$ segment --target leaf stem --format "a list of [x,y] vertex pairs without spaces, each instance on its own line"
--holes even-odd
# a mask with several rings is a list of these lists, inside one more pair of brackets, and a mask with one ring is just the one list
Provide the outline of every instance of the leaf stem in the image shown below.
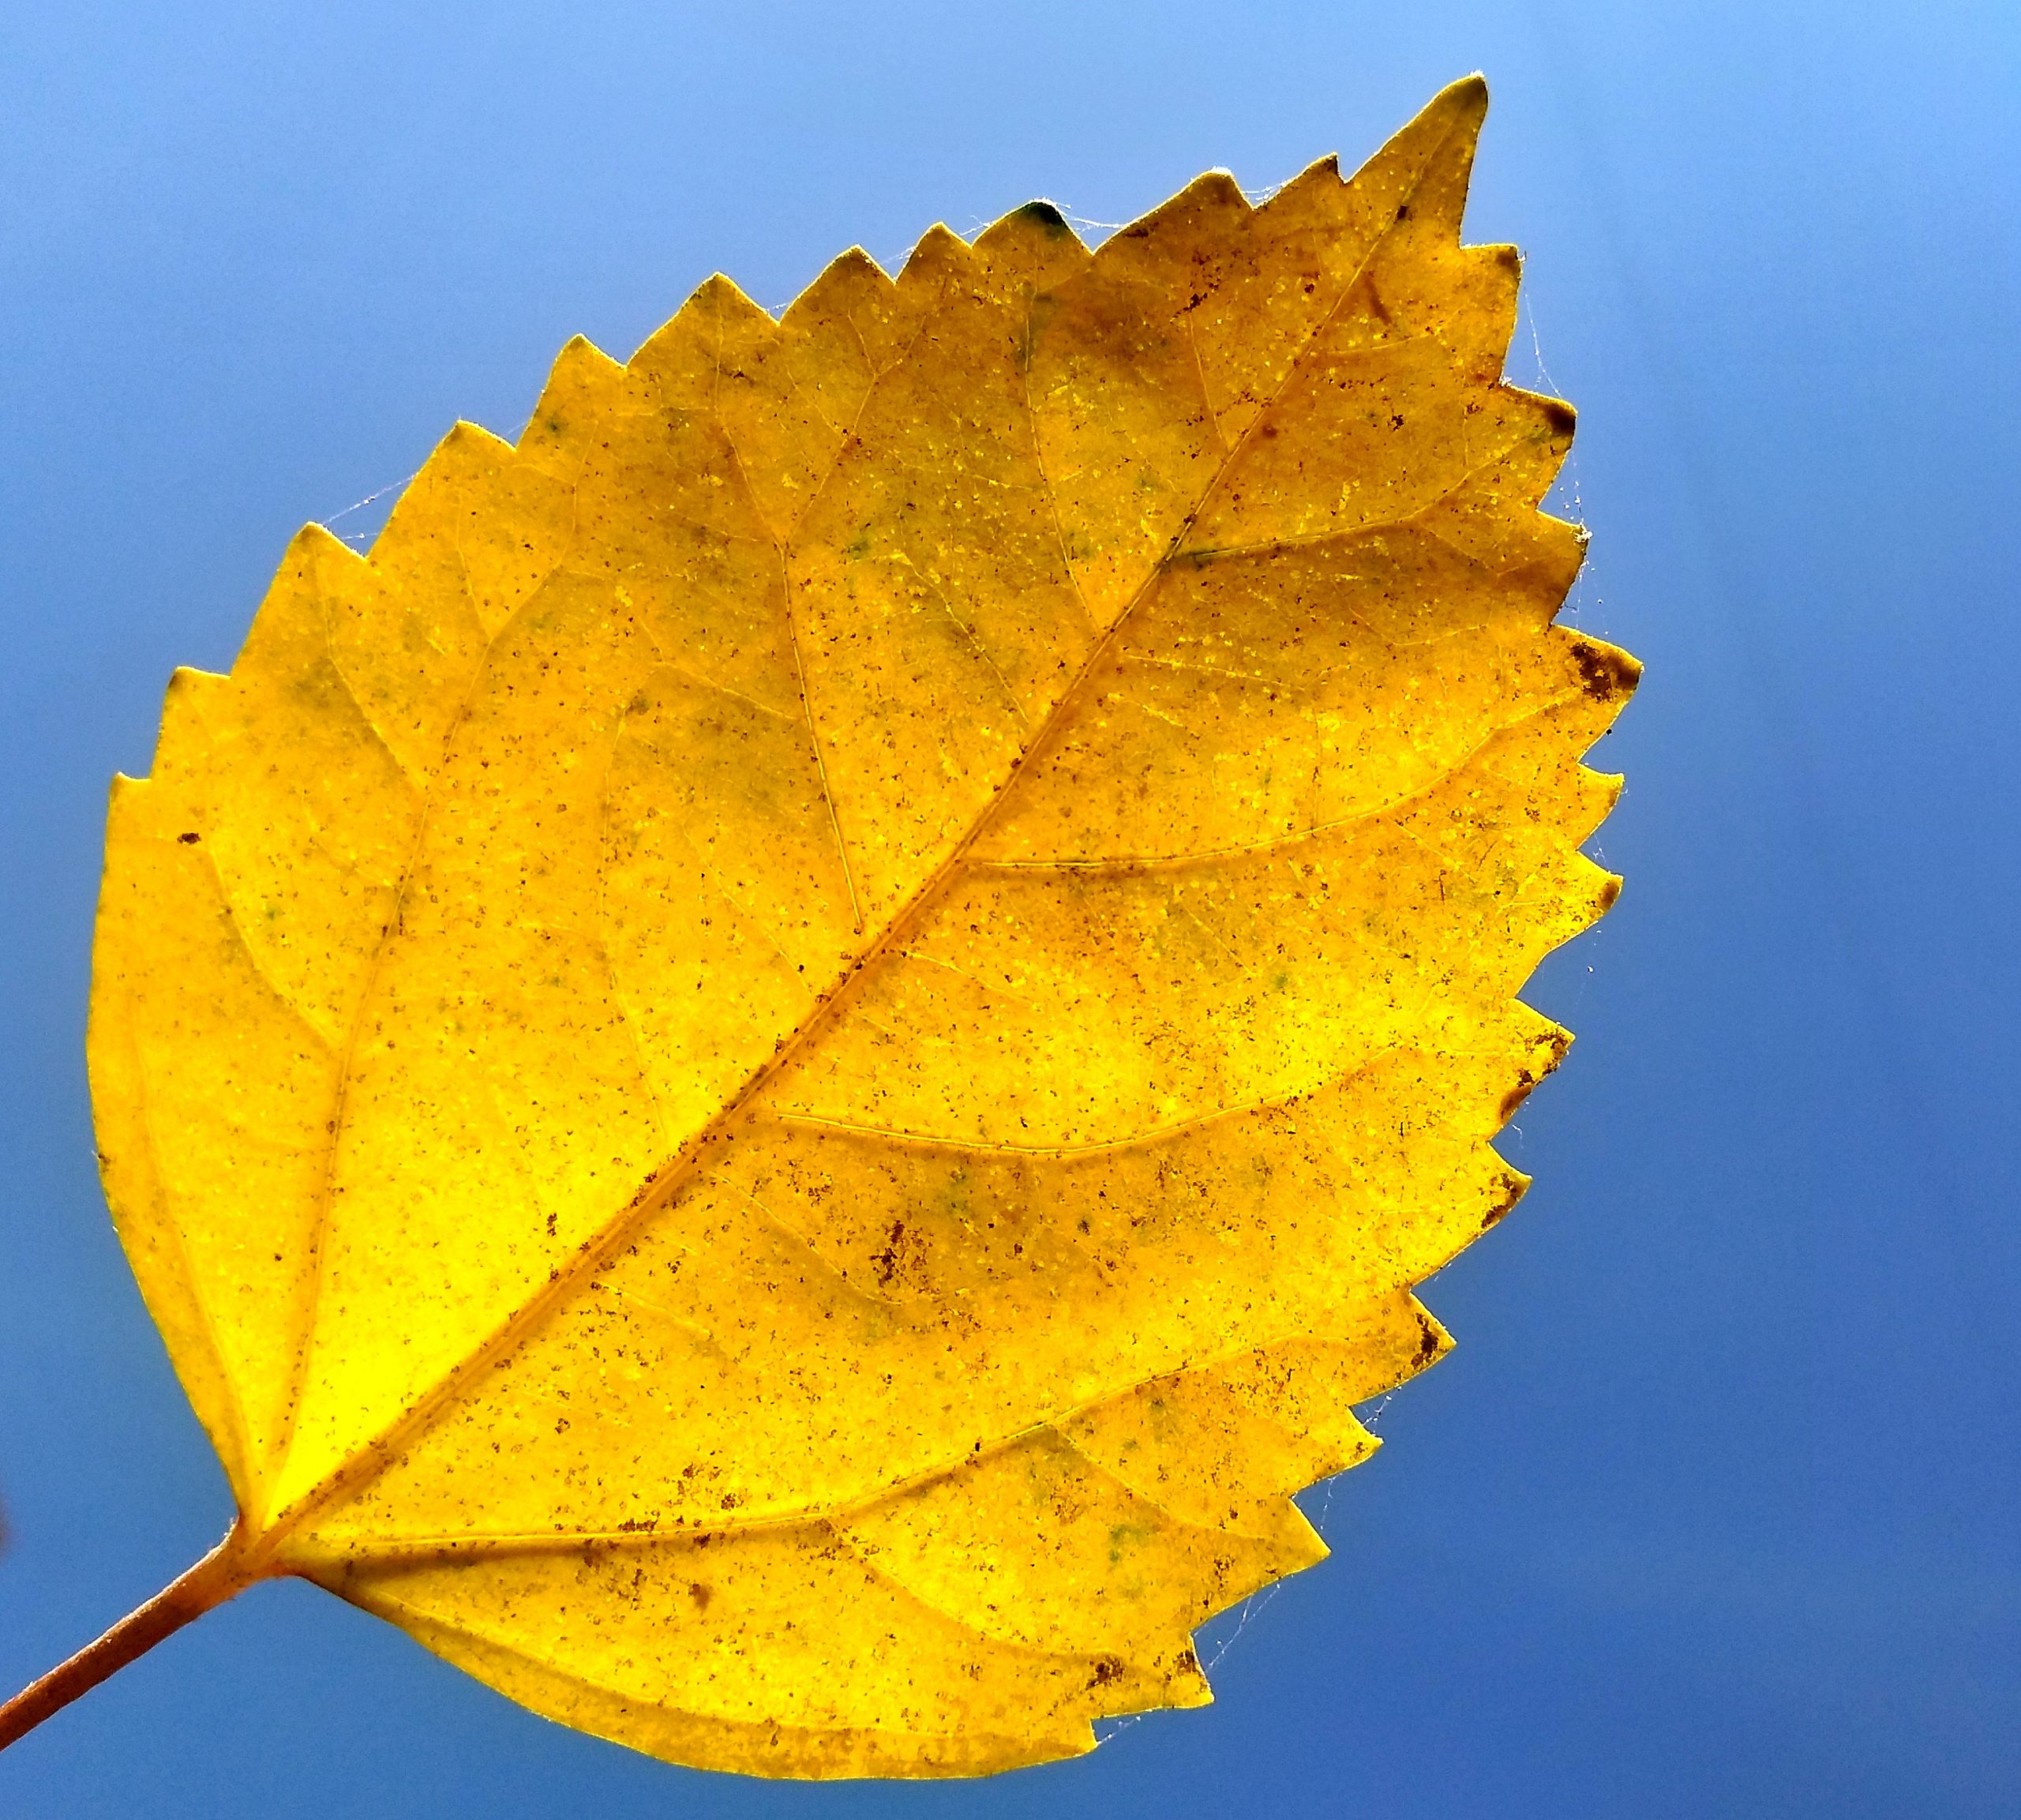
[[154,1597],[90,1643],[0,1706],[0,1750],[3,1750],[44,1721],[179,1629],[266,1574],[246,1546],[239,1524],[232,1530],[213,1550]]

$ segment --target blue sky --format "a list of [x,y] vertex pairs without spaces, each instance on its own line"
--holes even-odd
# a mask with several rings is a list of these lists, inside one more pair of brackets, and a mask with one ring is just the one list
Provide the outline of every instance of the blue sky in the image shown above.
[[1210,166],[1261,189],[1332,149],[1355,163],[1448,80],[1478,66],[1494,86],[1468,231],[1525,249],[1527,301],[1509,370],[1580,407],[1565,501],[1595,534],[1575,616],[1646,661],[1644,688],[1599,756],[1630,783],[1595,850],[1629,884],[1607,923],[1547,963],[1528,995],[1580,1041],[1503,1143],[1538,1184],[1520,1210],[1426,1292],[1459,1349],[1382,1409],[1379,1458],[1306,1500],[1337,1553],[1207,1638],[1220,1703],[1125,1726],[1090,1760],[966,1786],[780,1788],[674,1770],[534,1719],[313,1588],[264,1586],[177,1638],[0,1759],[0,1813],[30,1816],[621,1816],[1415,1815],[2008,1814],[2021,1810],[2021,1220],[2016,1220],[2021,640],[2021,17],[2009,4],[1025,5],[328,6],[290,21],[267,6],[24,2],[0,26],[0,1680],[18,1685],[153,1591],[223,1532],[229,1499],[120,1258],[94,1174],[81,1038],[106,779],[144,768],[169,669],[227,663],[289,534],[407,475],[456,416],[516,431],[557,348],[578,331],[622,356],[718,267],[776,307],[852,242],[891,265],[932,220],[969,232],[1033,194],[1093,223],[1127,220]]

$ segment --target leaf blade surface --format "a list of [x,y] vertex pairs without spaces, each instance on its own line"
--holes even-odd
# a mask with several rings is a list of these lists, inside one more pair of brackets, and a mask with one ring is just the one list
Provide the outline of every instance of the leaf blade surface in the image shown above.
[[1348,1408],[1436,1357],[1445,1338],[1409,1293],[1520,1191],[1487,1141],[1568,1040],[1513,996],[1541,955],[1605,910],[1615,883],[1578,853],[1614,792],[1577,764],[1633,684],[1629,659],[1550,625],[1580,555],[1577,534],[1536,509],[1570,438],[1569,411],[1500,384],[1517,270],[1508,250],[1461,248],[1458,220],[1485,92],[1449,89],[1349,183],[1318,165],[1258,210],[1211,177],[1091,253],[1041,205],[966,244],[936,229],[894,280],[847,255],[776,322],[714,280],[624,366],[572,343],[516,448],[459,426],[407,492],[368,562],[313,529],[298,538],[230,677],[178,676],[152,777],[115,792],[94,994],[92,1060],[109,1190],[137,1273],[249,1518],[282,1568],[313,1576],[539,1710],[681,1760],[771,1773],[969,1773],[1086,1748],[1092,1717],[1207,1697],[1189,1634],[1210,1612],[1324,1553],[1288,1494],[1370,1450]]

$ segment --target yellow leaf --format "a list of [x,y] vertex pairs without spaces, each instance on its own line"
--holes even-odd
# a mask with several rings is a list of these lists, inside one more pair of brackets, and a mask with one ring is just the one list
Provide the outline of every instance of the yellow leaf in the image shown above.
[[1633,685],[1630,659],[1550,624],[1580,559],[1580,535],[1538,509],[1572,434],[1569,409],[1500,383],[1518,279],[1513,250],[1460,246],[1460,217],[1484,87],[1450,88],[1348,182],[1324,161],[1255,208],[1216,174],[1091,251],[1038,203],[966,243],[936,227],[893,280],[849,253],[775,321],[718,278],[624,365],[572,343],[516,447],[459,425],[410,487],[367,560],[313,527],[295,539],[230,675],[177,674],[152,776],[114,791],[89,1043],[105,1178],[126,1248],[241,1506],[228,1578],[306,1574],[539,1712],[682,1762],[784,1776],[981,1773],[1087,1749],[1094,1717],[1209,1697],[1189,1638],[1203,1618],[1325,1552],[1289,1495],[1372,1450],[1350,1408],[1430,1361],[1447,1342],[1410,1291],[1509,1207],[1522,1186],[1489,1140],[1569,1039],[1513,997],[1541,956],[1607,908],[1616,883],[1578,853],[1617,790],[1577,763]]

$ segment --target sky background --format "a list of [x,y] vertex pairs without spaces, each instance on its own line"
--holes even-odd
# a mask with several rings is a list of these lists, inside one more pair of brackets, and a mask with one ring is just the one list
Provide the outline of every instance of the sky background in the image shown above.
[[1090,1759],[966,1785],[771,1785],[677,1770],[530,1717],[375,1621],[303,1584],[264,1585],[180,1634],[0,1758],[0,1816],[829,1820],[860,1816],[1417,1816],[2010,1815],[2021,1810],[2021,1219],[2016,1219],[2021,652],[2021,9],[2000,4],[1393,4],[711,6],[173,6],[17,0],[0,19],[0,1679],[9,1692],[158,1589],[223,1533],[230,1499],[125,1268],[95,1176],[81,1045],[107,779],[145,769],[170,669],[227,665],[291,532],[307,518],[364,538],[380,508],[337,515],[410,473],[456,416],[516,433],[557,349],[577,331],[623,357],[717,268],[777,308],[852,242],[892,267],[932,221],[968,233],[1035,194],[1095,223],[1127,221],[1212,166],[1262,190],[1330,150],[1356,163],[1446,81],[1479,67],[1494,86],[1468,231],[1525,250],[1525,306],[1509,373],[1580,408],[1564,501],[1594,536],[1575,618],[1646,661],[1642,691],[1595,760],[1629,782],[1592,850],[1629,881],[1614,914],[1545,966],[1526,995],[1580,1038],[1502,1146],[1537,1184],[1520,1209],[1424,1292],[1459,1348],[1382,1409],[1378,1458],[1303,1500],[1337,1552],[1205,1639],[1220,1703],[1125,1725]]

